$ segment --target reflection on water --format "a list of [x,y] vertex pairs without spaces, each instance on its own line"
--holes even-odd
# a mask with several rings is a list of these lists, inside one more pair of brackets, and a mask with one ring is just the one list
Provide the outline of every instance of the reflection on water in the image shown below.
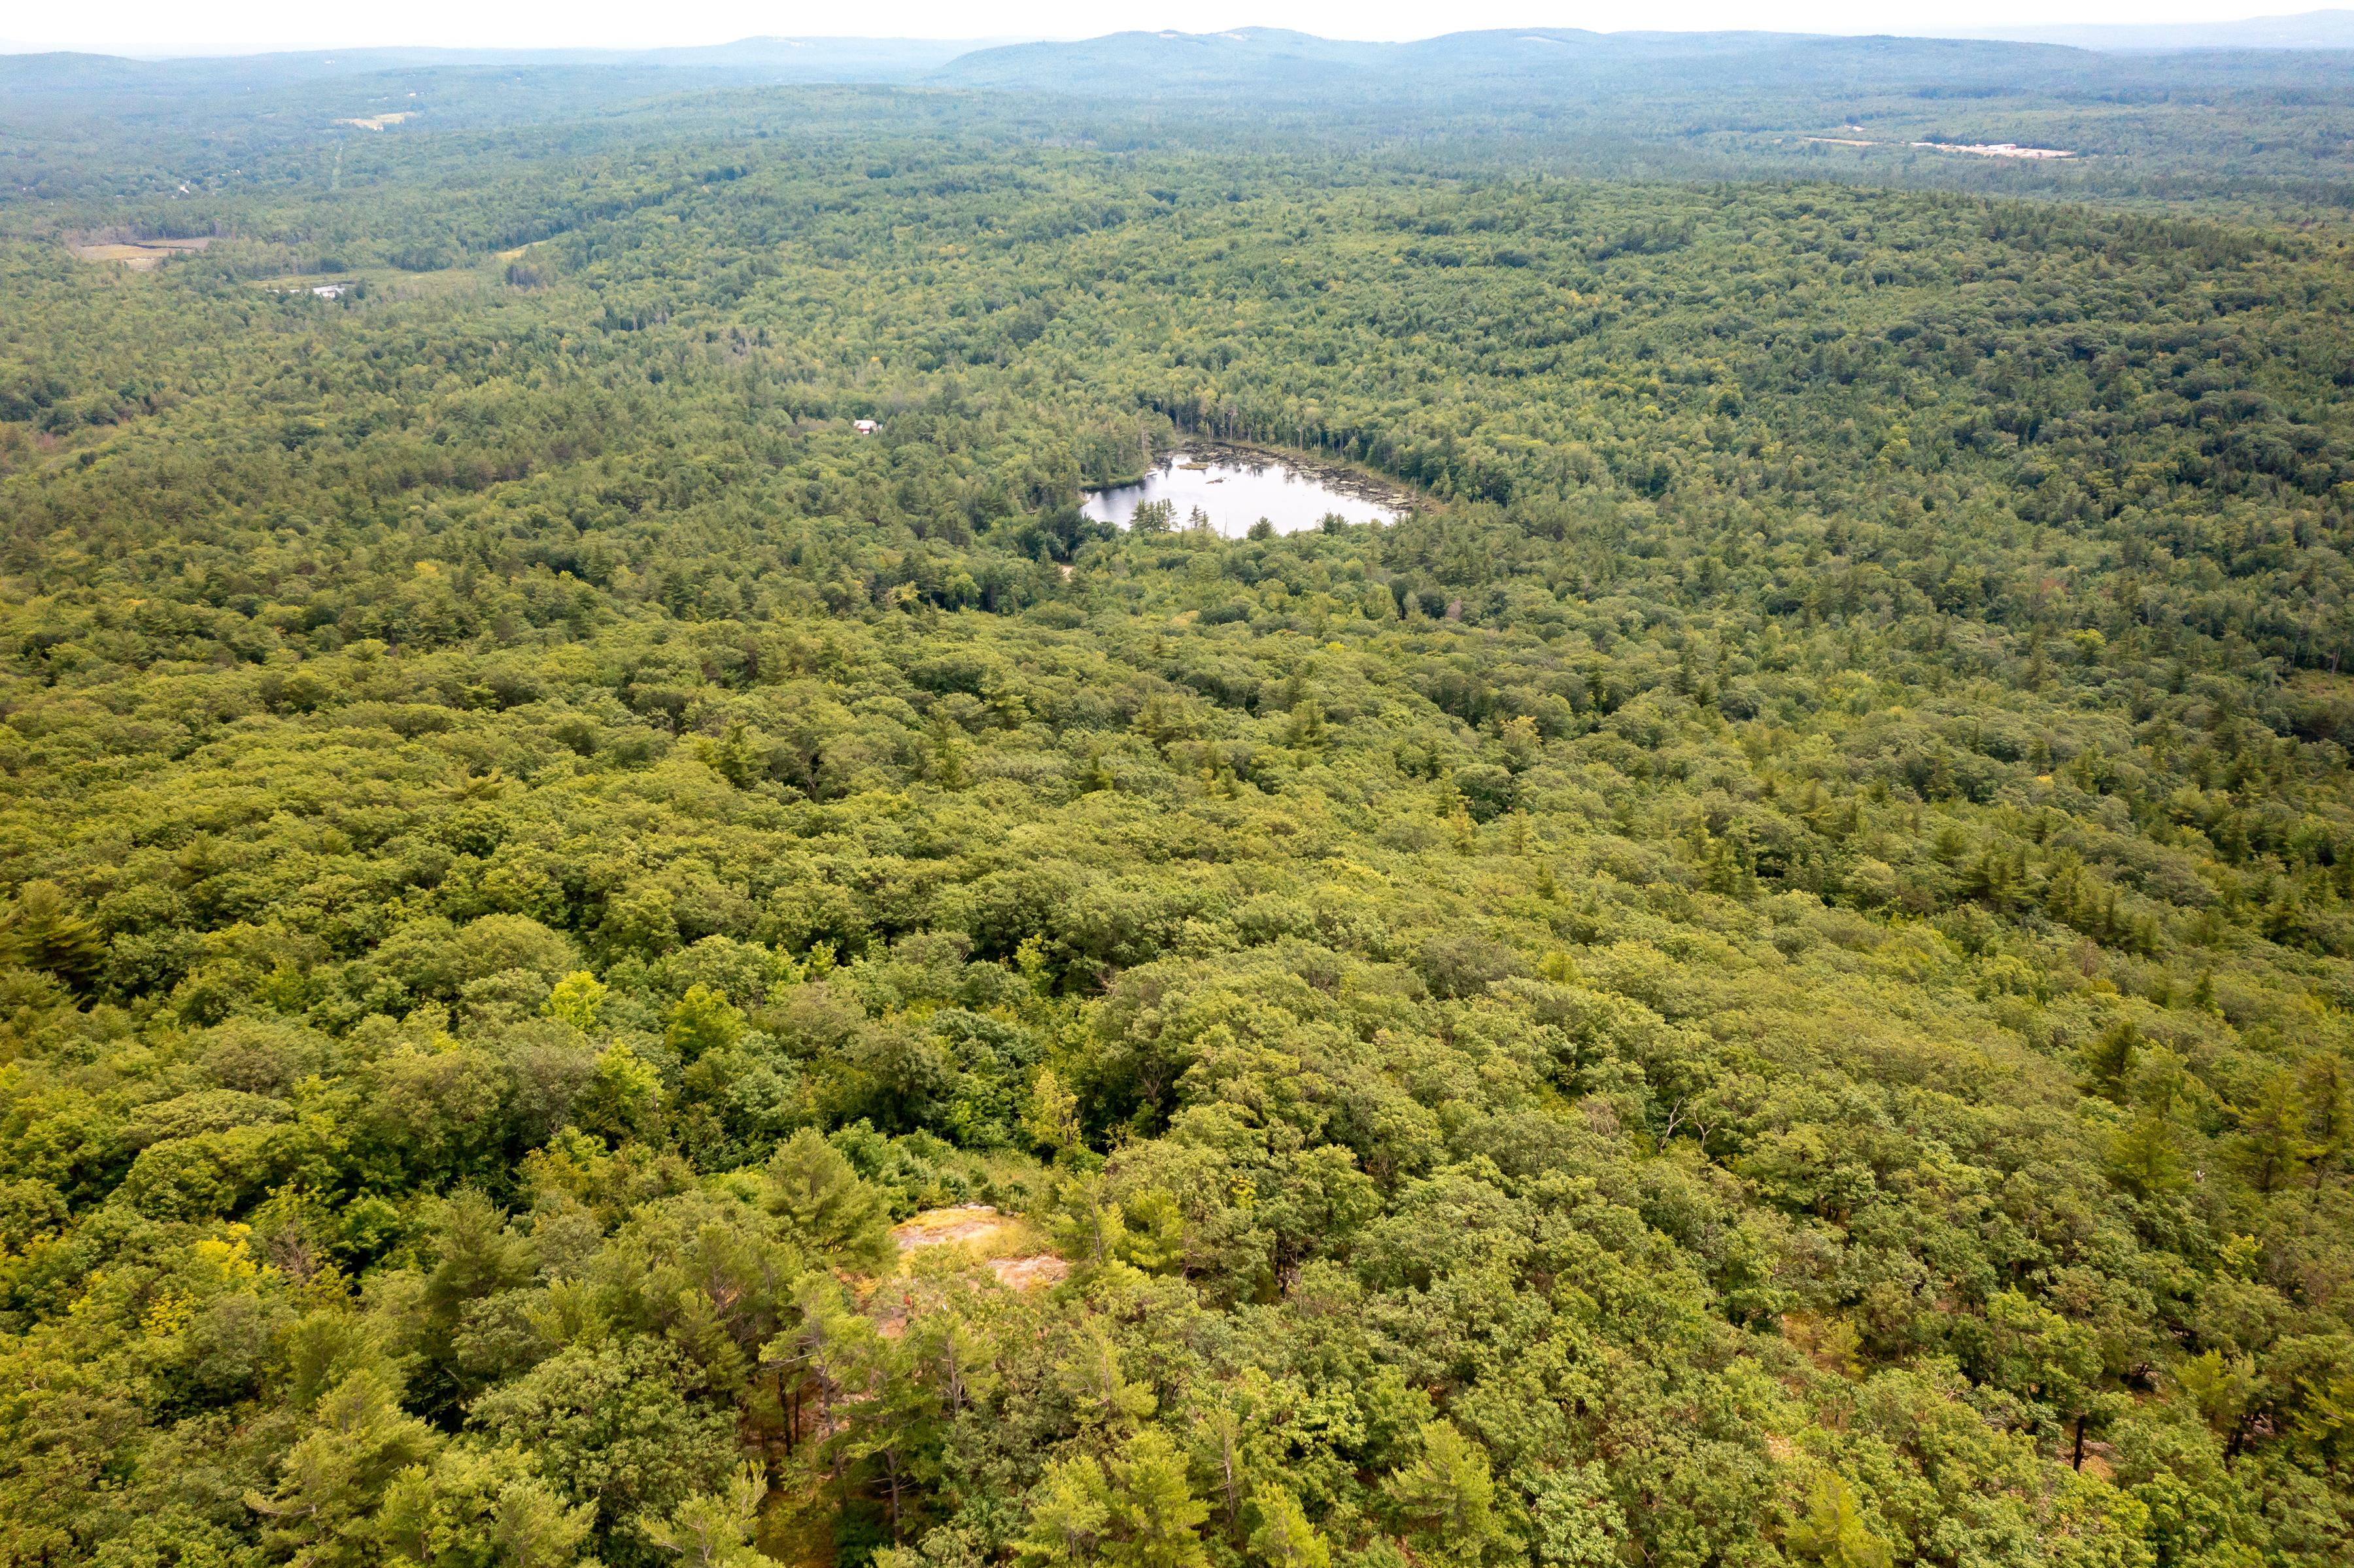
[[1395,521],[1396,509],[1348,493],[1312,475],[1273,461],[1232,454],[1169,454],[1141,482],[1093,493],[1083,503],[1082,511],[1090,518],[1127,526],[1140,505],[1169,503],[1171,527],[1186,527],[1198,509],[1216,532],[1230,537],[1240,537],[1263,516],[1281,534],[1315,528],[1327,514],[1337,514],[1352,524]]

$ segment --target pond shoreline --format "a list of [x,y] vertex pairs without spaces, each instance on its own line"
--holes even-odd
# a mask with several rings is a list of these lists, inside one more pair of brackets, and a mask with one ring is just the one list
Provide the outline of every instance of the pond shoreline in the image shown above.
[[1397,514],[1397,522],[1433,504],[1431,498],[1408,485],[1359,466],[1297,449],[1212,438],[1178,440],[1156,451],[1153,463],[1143,471],[1081,489],[1083,499],[1089,500],[1108,493],[1140,486],[1184,457],[1248,468],[1279,467],[1355,501],[1380,507]]

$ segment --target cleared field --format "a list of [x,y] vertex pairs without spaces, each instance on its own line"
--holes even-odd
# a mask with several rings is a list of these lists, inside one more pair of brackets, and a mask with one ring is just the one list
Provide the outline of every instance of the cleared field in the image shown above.
[[175,255],[202,251],[213,242],[211,236],[201,238],[84,244],[69,247],[78,259],[91,263],[119,263],[135,271],[150,271]]

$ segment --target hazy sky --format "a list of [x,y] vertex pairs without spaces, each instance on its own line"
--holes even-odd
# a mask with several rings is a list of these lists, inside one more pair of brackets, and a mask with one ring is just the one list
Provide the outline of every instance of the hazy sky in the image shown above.
[[25,5],[0,9],[0,42],[143,52],[390,44],[519,47],[620,47],[714,43],[754,35],[1076,37],[1133,27],[1174,27],[1195,32],[1249,25],[1285,26],[1337,37],[1398,40],[1479,26],[1551,26],[1596,29],[1740,27],[1833,32],[1905,31],[2082,22],[2204,21],[2300,11],[2313,5],[2216,0],[1928,0],[1893,7],[1884,0],[1653,0],[1633,5],[1481,0],[1440,6],[1407,0],[1020,0],[996,4],[933,0],[833,5],[762,4],[753,0],[407,0],[362,5],[305,0],[110,0],[105,5]]

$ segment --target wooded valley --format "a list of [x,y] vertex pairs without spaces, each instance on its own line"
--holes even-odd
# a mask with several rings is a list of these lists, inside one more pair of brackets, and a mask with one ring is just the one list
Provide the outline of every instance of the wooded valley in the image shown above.
[[[2339,57],[2241,64],[2223,111],[2089,108],[2061,87],[1953,131],[2007,138],[2098,120],[2115,159],[2074,169],[1819,148],[1653,122],[1470,124],[1447,101],[1276,105],[1215,91],[1061,101],[1028,87],[742,86],[552,66],[503,101],[454,65],[116,104],[182,126],[185,171],[69,101],[14,109],[0,263],[0,1563],[143,1568],[842,1564],[843,1568],[1902,1564],[2212,1568],[2347,1561],[2354,1532],[2354,255]],[[1404,521],[1231,538],[1157,515],[1108,528],[1077,502],[1204,440],[1353,468],[1416,498]],[[1852,82],[1776,84],[1774,136],[1840,135]],[[171,236],[211,242],[136,271],[74,248]],[[1894,76],[1868,87],[1925,126],[1941,103]]]

